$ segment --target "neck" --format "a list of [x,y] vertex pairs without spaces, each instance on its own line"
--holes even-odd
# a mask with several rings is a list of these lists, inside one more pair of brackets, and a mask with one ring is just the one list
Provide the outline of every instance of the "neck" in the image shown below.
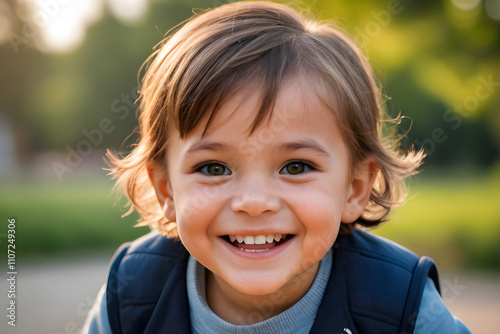
[[265,320],[277,315],[290,307],[300,300],[306,293],[312,284],[319,268],[319,263],[316,264],[284,285],[284,286],[270,294],[264,295],[250,295],[242,293],[234,289],[223,280],[207,270],[206,281],[206,295],[207,303],[214,313],[227,322],[238,325],[247,325],[257,323]]

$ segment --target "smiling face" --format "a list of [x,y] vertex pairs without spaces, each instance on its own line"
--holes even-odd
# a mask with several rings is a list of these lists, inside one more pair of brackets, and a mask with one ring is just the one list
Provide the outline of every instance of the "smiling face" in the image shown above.
[[205,123],[201,124],[181,140],[178,131],[170,129],[167,157],[167,172],[155,165],[150,165],[148,170],[167,219],[176,222],[181,241],[190,253],[209,270],[207,291],[210,296],[234,301],[245,296],[264,296],[286,290],[287,306],[301,298],[312,283],[321,259],[331,247],[336,239],[341,221],[345,223],[353,222],[359,217],[369,197],[374,175],[369,163],[351,169],[348,149],[343,139],[334,115],[316,99],[314,94],[305,92],[299,80],[288,80],[283,85],[276,102],[272,116],[250,135],[248,130],[251,126],[260,104],[258,92],[236,94],[224,104],[203,137]]

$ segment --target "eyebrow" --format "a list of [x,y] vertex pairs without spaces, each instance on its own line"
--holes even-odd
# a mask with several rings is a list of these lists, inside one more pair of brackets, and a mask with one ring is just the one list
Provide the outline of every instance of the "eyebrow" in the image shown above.
[[327,150],[314,140],[309,138],[305,138],[307,139],[302,139],[297,141],[289,142],[279,145],[277,149],[279,151],[293,151],[301,149],[307,149],[312,150],[319,154],[324,156],[329,157],[330,155]]
[[[314,140],[309,138],[305,138],[300,140],[289,142],[284,143],[276,147],[274,151],[279,152],[294,151],[302,149],[308,149],[313,151],[323,156],[330,157],[330,155],[327,150]],[[194,144],[185,152],[184,156],[188,158],[196,153],[200,151],[213,151],[236,152],[238,147],[232,145],[228,145],[216,142],[207,141],[201,140]]]
[[202,151],[231,151],[236,149],[232,146],[230,146],[220,143],[214,142],[201,140],[192,145],[185,153],[184,156],[188,158],[189,157],[197,152]]

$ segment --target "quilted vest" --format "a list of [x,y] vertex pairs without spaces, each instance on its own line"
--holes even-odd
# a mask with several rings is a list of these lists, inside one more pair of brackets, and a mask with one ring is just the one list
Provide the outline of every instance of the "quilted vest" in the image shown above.
[[[352,334],[357,333],[413,333],[423,291],[427,277],[432,278],[439,292],[439,285],[436,267],[431,259],[424,257],[420,258],[408,250],[397,244],[385,239],[356,229],[353,233],[339,236],[333,246],[333,264],[331,274],[313,326],[310,333]],[[153,231],[131,243],[125,244],[116,252],[109,271],[106,294],[109,323],[114,333],[132,334],[141,333],[191,333],[191,328],[186,283],[186,273],[189,254],[180,241],[161,236]]]

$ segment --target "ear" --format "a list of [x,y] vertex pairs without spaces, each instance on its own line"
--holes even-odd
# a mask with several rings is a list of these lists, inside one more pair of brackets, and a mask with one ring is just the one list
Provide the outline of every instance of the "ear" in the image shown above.
[[348,187],[348,197],[343,209],[341,220],[344,223],[351,223],[357,220],[363,212],[369,200],[375,180],[379,171],[379,167],[376,163],[374,158],[368,158],[358,165],[353,173],[352,179]]
[[174,200],[172,195],[172,191],[170,183],[168,179],[167,173],[164,168],[160,168],[157,163],[151,162],[147,164],[147,170],[148,176],[153,186],[159,203],[163,210],[165,216],[169,221],[174,222],[176,221],[176,214]]

